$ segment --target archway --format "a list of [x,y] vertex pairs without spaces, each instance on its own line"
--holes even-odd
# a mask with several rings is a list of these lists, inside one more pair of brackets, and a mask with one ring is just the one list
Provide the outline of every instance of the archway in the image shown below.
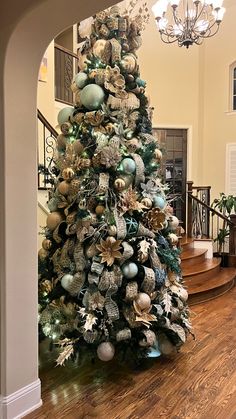
[[6,1],[3,7],[2,20],[1,51],[2,57],[0,66],[1,80],[0,93],[2,138],[0,144],[0,182],[1,188],[0,211],[0,224],[1,234],[0,243],[1,307],[1,389],[0,417],[5,418],[21,417],[40,405],[40,381],[38,377],[37,299],[37,200],[36,175],[37,171],[36,156],[36,112],[37,78],[40,61],[44,51],[55,35],[67,27],[117,2],[117,0],[108,0],[80,2],[76,0],[71,0],[69,5],[67,0],[33,0],[35,1],[23,0],[15,5]]

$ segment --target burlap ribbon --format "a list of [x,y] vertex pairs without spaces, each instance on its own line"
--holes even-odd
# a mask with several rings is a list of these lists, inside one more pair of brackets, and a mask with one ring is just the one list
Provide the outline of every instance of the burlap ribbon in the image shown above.
[[97,192],[102,194],[106,192],[109,188],[109,173],[100,173],[99,176],[99,182],[97,190]]
[[74,248],[74,254],[73,254],[76,267],[76,271],[82,271],[85,269],[86,265],[86,260],[84,256],[83,249],[83,247],[79,241],[77,240],[76,244]]
[[138,294],[138,285],[136,281],[130,281],[126,286],[126,294],[125,298],[126,300],[131,301],[135,300]]
[[161,268],[162,264],[161,263],[158,255],[157,254],[156,250],[154,246],[150,246],[149,252],[149,256],[151,263],[152,267],[157,268]]
[[144,176],[145,167],[142,159],[141,156],[135,153],[132,153],[131,155],[133,159],[134,160],[136,165],[135,180],[135,184],[136,186],[140,184],[140,183],[145,181],[145,174]]
[[155,288],[155,273],[152,268],[149,268],[145,266],[143,266],[145,277],[144,275],[144,279],[141,285],[141,289],[145,292],[149,294],[153,292]]
[[117,211],[115,208],[114,212],[114,216],[117,229],[117,239],[124,239],[126,237],[127,233],[126,222],[124,218],[119,216]]
[[141,223],[139,223],[138,228],[138,230],[136,234],[135,235],[136,237],[140,237],[142,236],[151,238],[155,238],[155,234],[150,230],[147,228]]
[[119,259],[121,265],[128,259],[129,259],[133,256],[134,252],[134,250],[132,246],[127,242],[125,242],[125,241],[121,243],[122,246],[124,250],[123,249],[123,253],[122,258]]
[[[112,51],[111,56],[112,64],[115,64],[116,62],[120,62],[121,58],[121,46],[119,42],[114,38],[110,40],[110,43],[112,47]],[[118,25],[118,19],[117,21],[117,27]]]
[[73,278],[72,282],[68,285],[67,290],[70,294],[70,295],[74,296],[78,295],[84,284],[85,280],[85,273],[83,272],[77,272],[73,277]]
[[110,283],[110,285],[106,293],[105,302],[105,308],[107,312],[108,317],[110,321],[115,321],[119,319],[119,310],[118,306],[114,300],[112,300],[111,296],[117,292],[118,288],[118,286],[114,283]]
[[126,340],[131,339],[131,330],[129,328],[125,328],[121,330],[116,334],[116,339],[118,342]]

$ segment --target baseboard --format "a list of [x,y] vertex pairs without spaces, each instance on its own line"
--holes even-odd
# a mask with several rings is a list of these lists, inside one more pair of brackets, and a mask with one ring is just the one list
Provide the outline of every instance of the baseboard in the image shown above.
[[41,383],[39,378],[36,381],[7,396],[1,396],[0,401],[0,415],[1,419],[20,419],[22,418],[34,410],[38,408],[42,405],[41,394]]

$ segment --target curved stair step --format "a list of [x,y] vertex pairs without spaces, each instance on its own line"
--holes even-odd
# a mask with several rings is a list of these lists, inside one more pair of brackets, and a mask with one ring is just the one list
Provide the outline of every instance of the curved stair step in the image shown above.
[[195,282],[194,284],[190,284],[187,287],[189,295],[189,304],[192,305],[207,301],[222,295],[231,289],[235,284],[236,272],[236,268],[221,268],[217,275],[209,281],[207,280]]
[[214,258],[212,259],[205,259],[203,262],[199,263],[194,263],[189,266],[182,268],[182,272],[183,278],[185,281],[187,285],[192,282],[198,281],[201,277],[202,280],[208,280],[218,273],[220,269],[220,265],[221,259],[219,258]]
[[188,249],[192,249],[193,247],[194,239],[190,238],[182,237],[180,240],[180,247],[184,250]]
[[202,249],[195,248],[191,249],[188,249],[183,251],[180,256],[181,258],[181,267],[183,271],[186,267],[189,267],[194,264],[204,262],[202,261],[206,260],[207,249]]

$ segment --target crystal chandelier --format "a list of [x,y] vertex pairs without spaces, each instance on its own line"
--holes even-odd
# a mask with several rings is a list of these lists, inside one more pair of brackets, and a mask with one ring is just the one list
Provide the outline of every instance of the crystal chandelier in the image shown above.
[[[166,43],[171,43],[178,42],[178,45],[188,47],[194,43],[198,45],[202,43],[204,38],[212,37],[217,33],[225,11],[224,6],[222,8],[223,0],[158,0],[152,8],[155,17],[162,41]],[[170,24],[168,20],[170,14],[171,19]]]

